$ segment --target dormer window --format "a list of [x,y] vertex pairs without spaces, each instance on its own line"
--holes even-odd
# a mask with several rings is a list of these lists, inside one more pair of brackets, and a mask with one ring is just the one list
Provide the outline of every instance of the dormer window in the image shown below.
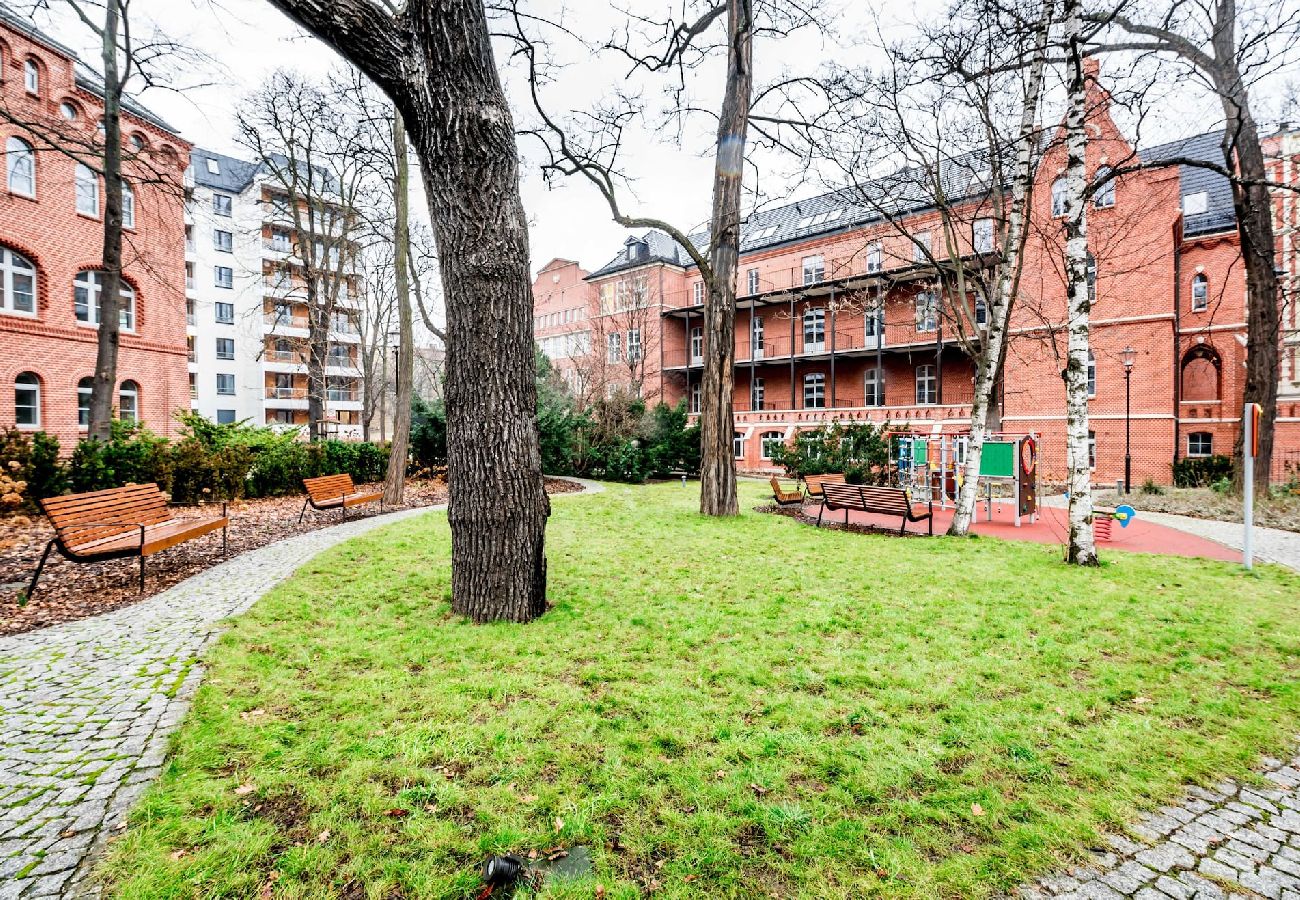
[[1189,216],[1203,214],[1207,212],[1208,208],[1208,193],[1203,191],[1188,194],[1183,197],[1182,203],[1184,215]]
[[26,91],[31,94],[39,94],[40,84],[40,75],[39,68],[35,61],[28,59],[24,65],[24,83]]
[[218,161],[212,158],[208,158],[206,161],[206,167],[209,174],[214,175],[220,175],[220,169]]

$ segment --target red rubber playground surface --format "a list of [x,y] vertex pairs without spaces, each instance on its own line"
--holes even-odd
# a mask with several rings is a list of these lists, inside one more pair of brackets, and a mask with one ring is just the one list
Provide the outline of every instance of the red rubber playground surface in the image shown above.
[[[1241,554],[1221,544],[1171,528],[1143,520],[1140,511],[1125,529],[1118,521],[1112,521],[1110,541],[1098,540],[1098,551],[1117,550],[1240,562]],[[993,502],[993,521],[988,521],[986,503],[980,502],[973,532],[986,536],[1064,546],[1068,530],[1065,508],[1041,507],[1036,522],[1031,524],[1026,517],[1019,528],[1015,527],[1011,503]],[[898,532],[900,518],[849,511],[849,523]],[[934,532],[944,534],[952,518],[953,508],[940,509],[937,505],[934,510]],[[844,524],[845,510],[825,512],[823,522]],[[908,523],[907,533],[925,533],[927,522]],[[804,506],[804,514],[815,520],[819,511],[817,503]]]

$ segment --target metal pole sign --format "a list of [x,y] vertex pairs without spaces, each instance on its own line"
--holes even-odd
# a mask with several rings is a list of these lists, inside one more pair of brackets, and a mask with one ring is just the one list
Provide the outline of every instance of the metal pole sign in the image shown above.
[[1243,416],[1243,514],[1244,529],[1243,544],[1243,565],[1248,570],[1253,569],[1253,518],[1254,484],[1254,460],[1257,453],[1258,426],[1262,408],[1259,404],[1252,403],[1246,405]]

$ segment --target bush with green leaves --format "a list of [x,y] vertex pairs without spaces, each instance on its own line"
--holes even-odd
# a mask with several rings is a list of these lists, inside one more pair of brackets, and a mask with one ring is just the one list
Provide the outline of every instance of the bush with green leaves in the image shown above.
[[409,443],[411,461],[418,469],[427,471],[447,466],[447,428],[445,407],[441,401],[430,403],[417,396],[413,400],[410,439]]
[[801,431],[796,434],[792,442],[775,449],[772,455],[773,462],[785,468],[788,475],[801,477],[831,473],[843,473],[849,483],[883,484],[888,482],[889,454],[887,437],[888,423],[879,426],[869,422],[851,420],[847,422],[836,421],[823,428]]
[[3,512],[19,512],[34,513],[39,511],[38,500],[68,491],[68,468],[60,458],[58,438],[43,432],[26,432],[15,429],[9,429],[0,434],[0,472],[14,481],[23,483],[22,502],[16,505],[8,504]]
[[1233,474],[1233,464],[1231,459],[1223,454],[1204,457],[1191,457],[1178,460],[1172,464],[1172,473],[1175,486],[1182,487],[1200,487],[1211,486],[1226,479],[1230,484]]

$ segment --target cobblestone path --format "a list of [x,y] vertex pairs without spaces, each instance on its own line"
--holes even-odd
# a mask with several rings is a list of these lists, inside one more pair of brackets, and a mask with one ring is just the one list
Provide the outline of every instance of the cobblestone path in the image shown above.
[[162,766],[168,737],[178,725],[203,672],[198,662],[206,646],[222,631],[221,620],[240,612],[316,554],[356,535],[428,511],[427,507],[351,521],[298,536],[245,553],[139,603],[104,615],[0,639],[0,900],[73,895],[91,860]]
[[1265,786],[1247,786],[1228,781],[1209,789],[1191,787],[1182,802],[1150,814],[1128,829],[1133,839],[1111,834],[1107,850],[1096,852],[1090,864],[1040,880],[1019,890],[1021,900],[1122,900],[1223,900],[1227,898],[1268,898],[1272,900],[1300,900],[1300,756],[1288,763],[1273,759],[1263,760]]

